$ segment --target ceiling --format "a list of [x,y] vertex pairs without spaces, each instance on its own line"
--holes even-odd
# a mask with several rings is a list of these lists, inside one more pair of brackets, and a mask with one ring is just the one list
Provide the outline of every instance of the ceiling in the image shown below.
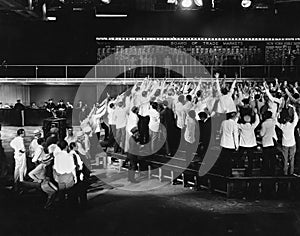
[[[10,15],[17,16],[23,19],[36,20],[43,20],[43,14],[42,7],[44,3],[46,3],[47,9],[47,15],[54,16],[62,12],[65,14],[68,12],[76,11],[91,10],[98,13],[119,13],[138,12],[169,11],[175,11],[179,9],[173,4],[168,4],[166,0],[107,0],[111,3],[107,4],[101,2],[104,0],[0,0],[0,15]],[[260,3],[266,3],[270,4],[270,10],[287,11],[295,9],[295,5],[300,6],[300,0],[258,0],[252,0],[253,4]],[[243,10],[240,5],[241,0],[214,0],[215,6],[215,10],[224,11],[241,11]],[[204,6],[201,10],[205,9],[211,11],[211,0],[203,0]],[[276,3],[272,6],[273,1]]]

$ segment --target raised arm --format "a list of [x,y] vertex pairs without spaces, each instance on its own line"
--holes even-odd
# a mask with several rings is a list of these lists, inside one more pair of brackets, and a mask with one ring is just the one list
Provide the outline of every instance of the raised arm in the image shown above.
[[230,92],[228,93],[233,94],[237,81],[236,79],[235,79],[232,84],[230,90]]
[[293,96],[287,88],[286,87],[285,91],[289,98],[293,103],[299,103],[299,101],[293,97]]

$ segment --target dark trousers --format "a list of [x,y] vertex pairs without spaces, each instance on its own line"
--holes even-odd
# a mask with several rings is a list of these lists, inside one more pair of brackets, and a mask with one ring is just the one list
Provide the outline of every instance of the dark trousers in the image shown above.
[[266,176],[274,176],[275,174],[276,163],[275,148],[276,147],[273,146],[269,147],[264,147],[263,150],[263,155],[262,170],[262,174]]
[[245,175],[247,176],[251,176],[252,174],[253,164],[254,156],[254,152],[256,148],[257,147],[240,147],[239,152],[239,159],[242,160],[243,155],[246,155],[248,160],[248,165],[246,169]]
[[109,130],[110,130],[109,133],[108,146],[113,147],[115,144],[116,126],[117,125],[110,125]]
[[234,155],[235,150],[234,149],[222,148],[222,149],[217,162],[218,164],[218,172],[223,175],[226,176],[231,176],[232,174],[232,158]]
[[143,144],[144,144],[148,143],[150,138],[149,137],[149,118],[150,120],[149,116],[144,117],[142,116],[138,117],[140,118],[139,123],[140,139],[140,143]]
[[138,157],[136,155],[132,154],[129,152],[128,151],[127,158],[128,159],[130,164],[128,172],[128,180],[130,181],[134,181],[135,179],[135,172],[137,169],[137,165]]

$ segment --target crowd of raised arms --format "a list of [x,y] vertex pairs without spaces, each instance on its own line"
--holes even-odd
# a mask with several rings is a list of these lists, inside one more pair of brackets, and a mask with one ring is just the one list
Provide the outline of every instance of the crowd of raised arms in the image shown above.
[[[35,137],[29,148],[29,155],[35,165],[29,172],[29,177],[34,181],[39,183],[48,196],[46,207],[51,206],[58,190],[78,186],[78,195],[81,201],[86,201],[86,181],[89,177],[90,162],[98,151],[93,151],[98,144],[89,141],[95,133],[102,147],[113,147],[115,152],[126,153],[130,163],[128,175],[128,181],[135,183],[134,175],[138,156],[149,156],[158,153],[172,157],[180,152],[186,158],[187,168],[190,162],[202,162],[204,158],[212,158],[210,150],[215,149],[222,150],[218,153],[217,164],[219,173],[226,176],[232,175],[233,157],[238,155],[239,160],[246,154],[248,162],[245,175],[249,176],[253,175],[253,161],[257,156],[258,146],[262,147],[262,155],[259,174],[272,176],[278,173],[278,152],[283,164],[280,174],[289,175],[297,175],[294,162],[300,166],[298,147],[300,138],[299,125],[300,100],[298,82],[292,83],[275,80],[271,82],[236,82],[228,83],[224,80],[220,81],[216,73],[216,78],[210,82],[206,82],[196,79],[192,82],[159,81],[147,78],[142,82],[138,82],[129,90],[114,98],[109,97],[100,104],[96,104],[87,117],[81,123],[81,131],[73,135],[73,129],[69,127],[66,140],[59,140],[59,129],[53,126],[43,139],[39,130],[35,131]],[[15,182],[22,181],[27,172],[26,161],[26,153],[24,142],[25,130],[20,128],[17,137],[12,140],[10,144],[15,152]],[[104,139],[100,136],[102,128],[105,132]]]
[[[132,89],[109,101],[107,105],[108,120],[110,135],[106,135],[109,145],[114,145],[116,152],[130,152],[130,136],[134,136],[135,140],[139,142],[143,155],[150,155],[157,152],[162,152],[167,155],[171,156],[175,155],[178,149],[185,151],[187,162],[199,157],[203,159],[209,146],[221,146],[222,150],[218,159],[222,174],[231,175],[232,164],[231,160],[233,152],[248,156],[248,166],[245,175],[251,175],[253,158],[259,143],[263,151],[261,169],[261,174],[268,175],[274,175],[276,170],[277,154],[282,152],[283,166],[282,171],[285,175],[294,174],[294,160],[297,150],[299,135],[298,119],[300,110],[300,100],[298,82],[290,83],[276,79],[270,82],[236,82],[228,83],[224,80],[220,80],[217,73],[213,82],[205,82],[200,79],[195,82],[177,82],[146,79],[142,82],[137,82]],[[99,114],[95,108],[92,113]],[[103,118],[98,124],[104,124]],[[280,145],[280,152],[277,151]],[[296,162],[300,165],[300,160]]]

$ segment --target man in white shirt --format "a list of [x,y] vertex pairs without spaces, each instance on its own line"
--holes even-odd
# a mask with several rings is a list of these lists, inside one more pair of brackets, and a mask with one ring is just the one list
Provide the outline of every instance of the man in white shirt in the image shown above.
[[178,98],[178,102],[175,105],[175,113],[177,120],[177,127],[182,130],[183,130],[183,129],[185,125],[185,119],[186,115],[184,107],[184,95],[180,95]]
[[251,116],[247,115],[246,114],[243,118],[245,124],[238,124],[239,132],[239,145],[240,159],[242,159],[242,156],[246,154],[248,159],[248,167],[247,167],[245,175],[247,176],[251,176],[252,174],[253,162],[254,156],[254,152],[256,148],[257,145],[255,133],[255,130],[259,124],[260,120],[259,121],[259,116],[257,113],[257,109],[255,109],[255,121],[252,125],[251,122]]
[[83,132],[84,131],[79,131],[77,134],[77,142],[76,142],[78,153],[80,157],[84,164],[84,172],[87,172],[83,174],[87,176],[87,178],[88,178],[90,174],[91,165],[90,164],[90,152],[89,154],[90,148],[90,143],[88,135]]
[[282,152],[284,159],[284,175],[288,175],[288,167],[290,167],[290,174],[293,175],[294,173],[294,159],[296,151],[295,129],[298,123],[299,119],[295,107],[292,106],[294,111],[294,119],[295,120],[291,121],[291,117],[287,116],[289,117],[284,118],[284,120],[282,124],[278,122],[278,118],[277,117],[276,123],[277,127],[279,127],[282,131],[282,137],[283,135],[282,142]]
[[41,183],[45,178],[46,166],[51,163],[50,162],[51,158],[50,155],[45,153],[44,148],[42,145],[44,145],[45,141],[44,138],[40,138],[36,141],[38,142],[38,146],[35,152],[35,156],[33,157],[32,162],[37,164],[35,168],[31,171],[28,174],[31,179],[33,179],[34,182]]
[[159,142],[158,144],[159,139],[159,135],[160,119],[160,115],[158,111],[157,112],[158,106],[159,105],[155,102],[153,102],[149,111],[149,118],[150,116],[149,126],[150,140],[151,154],[153,154],[157,152],[162,145],[159,146]]
[[123,103],[122,101],[118,103],[118,107],[115,110],[113,119],[116,121],[116,135],[115,139],[116,141],[115,152],[118,152],[120,148],[121,150],[119,151],[124,152],[125,144],[126,127],[127,121],[127,114],[126,109],[127,108],[123,107]]
[[54,178],[57,183],[58,183],[59,187],[60,190],[65,189],[71,188],[77,181],[76,170],[76,168],[73,157],[70,153],[67,152],[68,143],[64,140],[63,140],[59,142],[58,146],[61,150],[54,155],[54,163],[53,167],[54,173]]
[[21,129],[17,130],[17,137],[14,138],[10,143],[10,145],[14,150],[15,167],[14,174],[14,180],[16,184],[19,181],[24,181],[24,178],[26,174],[27,169],[26,160],[26,152],[24,143],[25,131],[24,129]]
[[218,78],[216,83],[218,92],[219,92],[219,103],[217,108],[217,112],[221,114],[235,112],[237,111],[236,106],[233,99],[232,100],[232,95],[233,95],[236,83],[236,80],[233,82],[229,92],[226,88],[222,88],[221,90]]
[[276,122],[273,118],[272,119],[273,115],[271,111],[266,111],[265,116],[266,120],[262,123],[260,134],[262,138],[263,152],[263,166],[262,171],[264,175],[271,175],[271,176],[275,175],[275,166],[276,162],[275,151],[275,147],[277,139],[277,136],[275,130]]
[[233,153],[238,150],[239,146],[238,133],[238,126],[236,121],[236,117],[237,113],[233,112],[228,114],[228,119],[222,122],[220,131],[221,135],[221,142],[220,144],[222,148],[220,155],[218,160],[220,168],[222,168],[222,174],[224,174],[224,176],[231,176],[232,174],[232,161]]
[[185,123],[186,127],[184,135],[185,142],[186,144],[185,148],[186,154],[186,161],[187,167],[194,158],[194,153],[196,153],[198,144],[199,144],[199,135],[197,135],[199,130],[198,122],[196,120],[196,114],[194,110],[190,110],[187,114]]
[[38,130],[34,130],[34,138],[31,142],[29,146],[29,152],[30,158],[33,158],[35,156],[35,152],[39,145],[38,145],[37,141],[40,137],[41,139],[41,131],[37,129]]

